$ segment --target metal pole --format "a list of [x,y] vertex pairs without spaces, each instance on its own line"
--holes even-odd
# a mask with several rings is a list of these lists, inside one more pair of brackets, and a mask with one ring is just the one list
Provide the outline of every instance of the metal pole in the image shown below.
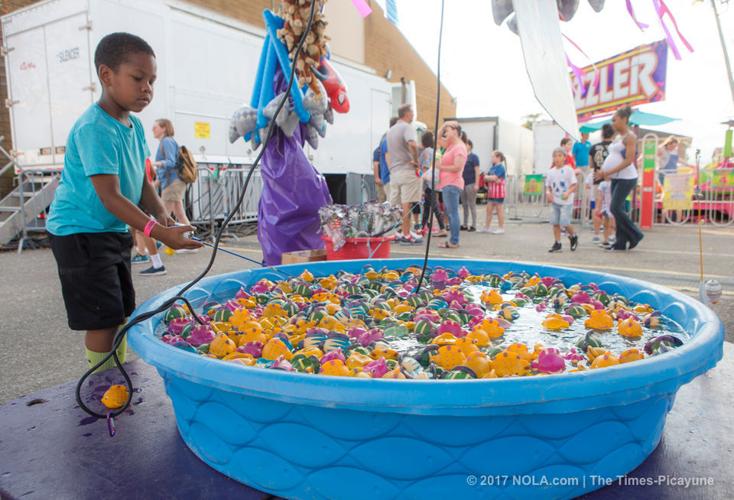
[[724,36],[723,33],[716,4],[716,0],[711,0],[711,4],[713,8],[715,15],[715,19],[717,27],[722,50],[724,55],[724,60],[725,62],[730,89],[732,96],[732,102],[734,102],[734,78]]
[[21,237],[19,241],[17,252],[19,255],[22,251],[27,237],[27,225],[25,209],[24,182],[24,170],[19,166],[16,167],[19,169],[18,180],[19,178],[19,196],[20,214],[22,229]]

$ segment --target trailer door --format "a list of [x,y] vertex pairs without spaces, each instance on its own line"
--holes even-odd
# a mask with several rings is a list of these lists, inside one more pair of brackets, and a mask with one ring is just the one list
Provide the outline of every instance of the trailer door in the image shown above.
[[44,31],[43,26],[8,37],[6,42],[9,97],[12,130],[14,135],[14,148],[18,153],[18,161],[22,164],[52,161],[52,132],[50,118],[49,100]]
[[40,166],[62,165],[67,136],[73,123],[92,102],[93,95],[90,89],[90,74],[89,49],[86,13],[82,13],[47,24],[6,36],[8,80],[11,123],[14,136],[14,148],[18,153],[18,160],[21,165],[29,167]]
[[94,91],[97,86],[95,72],[90,71],[89,35],[86,12],[78,15],[57,21],[45,27],[49,85],[52,137],[56,155],[56,162],[63,162],[63,154],[69,132],[77,119],[94,102]]

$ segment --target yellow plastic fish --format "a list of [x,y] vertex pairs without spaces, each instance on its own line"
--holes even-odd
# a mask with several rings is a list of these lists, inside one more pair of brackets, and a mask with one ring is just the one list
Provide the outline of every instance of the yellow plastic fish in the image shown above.
[[466,356],[462,350],[456,345],[446,345],[439,348],[437,354],[431,356],[431,360],[438,365],[447,370],[451,370],[457,366],[466,364]]
[[482,378],[491,372],[492,368],[492,363],[487,355],[480,351],[475,351],[467,356],[466,365],[464,365],[474,371],[478,378]]
[[546,317],[542,323],[542,325],[545,329],[553,331],[557,331],[569,328],[570,325],[560,314],[552,313]]
[[237,346],[234,341],[224,334],[221,334],[216,336],[214,340],[210,344],[209,349],[209,353],[219,358],[222,358],[231,353],[236,351]]
[[470,341],[478,347],[487,347],[490,343],[490,337],[486,331],[480,328],[475,327],[465,338]]
[[618,333],[622,336],[628,338],[640,338],[642,335],[642,327],[640,323],[633,318],[630,317],[626,319],[618,322]]
[[321,367],[320,374],[324,375],[341,376],[350,376],[351,372],[347,367],[342,360],[338,359],[334,359],[324,363]]
[[449,333],[444,333],[439,335],[432,340],[431,343],[441,346],[444,345],[452,345],[457,343],[457,338],[453,334]]
[[620,363],[619,359],[610,353],[608,352],[600,356],[595,357],[591,365],[592,369],[602,368],[617,365]]
[[498,377],[519,376],[525,375],[531,362],[508,349],[498,354],[492,362],[492,364],[494,371]]
[[102,404],[109,409],[117,409],[122,407],[128,399],[129,392],[126,386],[122,385],[112,385],[104,394],[101,399]]
[[590,312],[590,316],[584,323],[585,327],[590,329],[603,331],[612,329],[614,325],[614,321],[610,314],[605,309],[594,309]]
[[493,289],[489,291],[483,291],[480,298],[483,303],[492,305],[493,306],[498,306],[503,303],[503,299],[500,293],[497,290]]
[[623,364],[640,360],[644,359],[644,354],[637,349],[633,348],[625,351],[620,354],[619,358],[619,362]]
[[274,360],[281,356],[283,356],[286,360],[290,360],[293,356],[293,354],[282,341],[278,338],[271,338],[267,342],[263,348],[262,354],[262,358],[269,360]]

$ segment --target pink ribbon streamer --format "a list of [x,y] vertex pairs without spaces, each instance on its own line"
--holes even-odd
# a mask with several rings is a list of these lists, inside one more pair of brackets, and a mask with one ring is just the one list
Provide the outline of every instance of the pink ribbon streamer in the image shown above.
[[650,26],[646,24],[639,21],[636,17],[632,4],[631,0],[626,0],[626,5],[628,13],[629,13],[633,20],[641,31],[643,31],[649,27]]
[[[567,36],[564,34],[561,35],[586,58],[591,61],[591,59],[580,46]],[[594,70],[594,79],[592,85],[595,89],[598,86],[600,75],[599,71],[595,64],[592,61],[591,64]],[[586,88],[584,86],[582,96],[584,96],[586,92]]]
[[680,40],[690,53],[695,50],[679,30],[676,20],[671,10],[669,9],[664,0],[653,0],[653,4],[662,27],[666,35],[667,40],[671,50],[677,60],[681,60],[681,55],[673,38],[664,20],[664,16],[667,14]]
[[583,82],[583,71],[571,61],[567,54],[565,54],[566,62],[571,69],[578,83],[581,94],[582,97],[586,95],[587,91],[586,87]]
[[357,10],[360,15],[364,18],[368,16],[372,13],[372,10],[365,0],[352,0],[353,5]]

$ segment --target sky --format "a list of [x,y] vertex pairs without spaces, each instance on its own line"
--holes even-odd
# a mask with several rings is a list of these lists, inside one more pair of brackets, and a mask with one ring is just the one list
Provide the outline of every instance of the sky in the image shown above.
[[[505,26],[496,26],[493,20],[490,0],[446,0],[441,70],[442,82],[457,100],[457,114],[462,117],[498,115],[513,122],[522,123],[524,115],[542,112],[542,107],[536,101],[526,73],[519,38]],[[656,129],[693,137],[693,149],[700,148],[704,162],[710,158],[714,148],[723,145],[725,127],[719,123],[734,117],[734,107],[710,0],[667,0],[681,31],[695,49],[691,54],[679,43],[682,59],[677,61],[669,50],[668,59],[666,101],[640,106],[642,111],[675,117],[681,120]],[[665,35],[652,8],[652,0],[632,0],[637,18],[651,27],[641,32],[628,14],[623,0],[607,0],[603,11],[597,14],[585,0],[581,0],[578,11],[571,22],[561,22],[561,32],[583,49],[588,59],[565,41],[566,52],[574,63],[581,67],[646,43],[664,39]],[[397,0],[400,28],[424,59],[436,71],[438,32],[441,0]],[[728,5],[719,6],[730,57],[734,57],[734,0]]]

